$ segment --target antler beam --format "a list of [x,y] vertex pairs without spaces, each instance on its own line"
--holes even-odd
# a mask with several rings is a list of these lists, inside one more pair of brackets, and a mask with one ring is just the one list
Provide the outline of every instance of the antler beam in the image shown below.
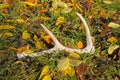
[[55,45],[53,48],[39,52],[35,53],[31,53],[27,54],[28,53],[24,54],[17,54],[18,58],[22,58],[23,57],[28,56],[32,57],[45,55],[46,54],[44,53],[49,54],[55,51],[63,50],[71,52],[84,53],[92,53],[96,50],[95,49],[93,45],[93,43],[91,37],[89,28],[86,22],[82,16],[83,15],[80,15],[77,11],[76,13],[80,18],[85,28],[86,33],[86,37],[87,45],[85,48],[81,49],[74,49],[63,46],[52,33],[53,32],[51,32],[42,24],[40,24],[44,30],[49,34],[47,35],[51,35],[50,36],[53,41]]

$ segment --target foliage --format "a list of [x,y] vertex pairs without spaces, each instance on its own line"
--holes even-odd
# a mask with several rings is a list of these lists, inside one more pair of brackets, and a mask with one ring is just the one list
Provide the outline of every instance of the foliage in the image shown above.
[[[79,80],[119,80],[120,78],[120,22],[120,8],[119,4],[120,4],[119,0],[63,0],[0,0],[0,80]],[[27,57],[20,59],[17,58],[16,54],[21,54],[37,52],[47,49],[50,49],[54,44],[51,39],[49,35],[43,30],[39,24],[42,23],[47,26],[51,32],[55,35],[60,42],[66,46],[74,48],[81,48],[85,47],[86,43],[85,36],[85,32],[82,24],[78,17],[75,15],[75,11],[79,12],[84,16],[86,20],[89,25],[93,39],[96,50],[94,54],[84,53],[83,54],[79,53],[71,53],[67,51],[62,51],[51,53],[50,55],[46,55],[37,57]]]

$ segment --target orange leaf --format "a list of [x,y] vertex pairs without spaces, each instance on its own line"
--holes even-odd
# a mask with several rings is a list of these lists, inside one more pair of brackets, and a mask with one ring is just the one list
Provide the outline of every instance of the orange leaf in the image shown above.
[[112,43],[116,43],[117,41],[117,39],[116,38],[112,36],[113,37],[108,38],[107,41]]
[[78,49],[85,47],[84,46],[82,42],[80,40],[77,45]]
[[49,10],[46,8],[42,9],[41,8],[40,13],[48,12],[47,11]]
[[48,43],[51,43],[52,41],[51,37],[47,35],[46,36],[42,36],[41,39]]
[[103,17],[101,18],[108,19],[108,15],[105,10],[101,8],[100,13],[101,11],[100,16]]
[[23,46],[17,49],[17,53],[22,53],[24,51],[29,50],[29,45],[24,45],[26,46]]

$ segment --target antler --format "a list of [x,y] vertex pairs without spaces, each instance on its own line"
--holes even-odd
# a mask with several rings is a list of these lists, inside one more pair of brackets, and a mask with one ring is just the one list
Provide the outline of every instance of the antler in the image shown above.
[[71,52],[84,53],[84,52],[87,53],[93,53],[95,50],[95,48],[94,48],[90,33],[90,31],[88,27],[86,22],[82,16],[83,15],[80,15],[77,11],[76,13],[80,18],[83,23],[84,27],[85,27],[86,35],[87,46],[85,48],[81,49],[74,49],[63,46],[51,32],[42,24],[40,24],[44,30],[49,34],[47,35],[51,35],[50,36],[53,41],[55,45],[53,48],[39,52],[35,53],[25,54],[17,54],[18,58],[21,58],[27,56],[33,57],[38,56],[44,55],[46,54],[44,53],[49,54],[55,51],[63,50]]

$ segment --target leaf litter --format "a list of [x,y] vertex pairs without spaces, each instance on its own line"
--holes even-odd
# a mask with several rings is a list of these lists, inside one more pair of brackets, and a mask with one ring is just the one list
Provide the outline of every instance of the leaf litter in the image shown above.
[[[117,0],[114,2],[110,0],[85,0],[81,1],[75,0],[55,0],[51,1],[47,0],[28,0],[24,1],[20,0],[18,2],[9,0],[0,1],[0,58],[1,56],[0,63],[0,79],[6,80],[8,79],[12,80],[17,79],[17,80],[21,79],[34,80],[53,80],[51,79],[58,80],[58,79],[65,80],[101,80],[99,79],[107,80],[105,79],[111,80],[115,80],[119,79],[120,75],[120,46],[120,28],[119,30],[120,25],[119,6],[115,5],[118,4]],[[80,12],[85,18],[90,27],[91,33],[94,38],[94,44],[97,51],[92,55],[84,53],[85,54],[77,53],[71,53],[67,51],[63,51],[56,53],[55,51],[53,55],[47,55],[33,58],[29,57],[24,58],[19,60],[15,55],[20,53],[20,54],[37,52],[42,50],[51,48],[54,45],[51,39],[43,30],[39,24],[41,22],[48,26],[49,29],[53,32],[60,42],[66,45],[76,48],[82,48],[86,45],[85,40],[85,33],[81,23],[75,15],[74,12],[76,11]]]

